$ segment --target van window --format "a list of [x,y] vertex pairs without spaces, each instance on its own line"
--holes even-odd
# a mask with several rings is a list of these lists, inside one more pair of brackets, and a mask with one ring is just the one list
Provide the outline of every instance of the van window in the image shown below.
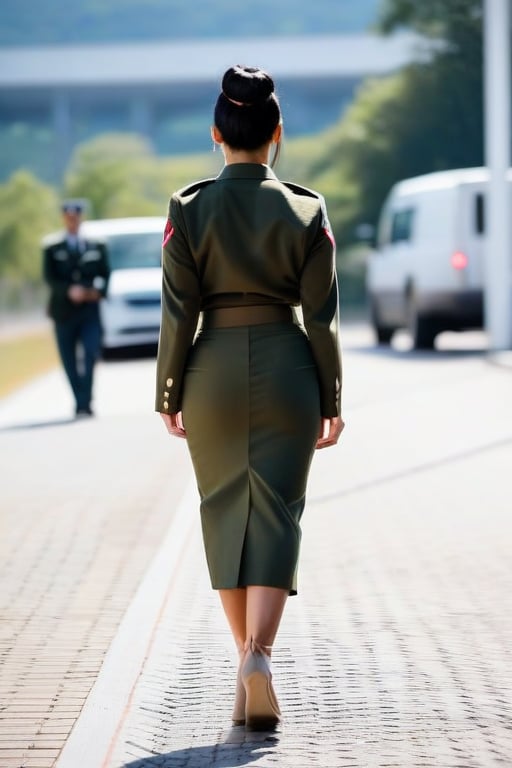
[[485,234],[485,199],[483,193],[476,193],[474,200],[474,230],[476,234]]
[[377,247],[381,248],[387,245],[390,241],[391,225],[391,218],[389,204],[386,202],[383,207],[379,218],[377,230]]
[[412,230],[414,214],[414,210],[412,208],[394,212],[392,217],[391,236],[391,243],[395,242],[410,241],[412,238]]

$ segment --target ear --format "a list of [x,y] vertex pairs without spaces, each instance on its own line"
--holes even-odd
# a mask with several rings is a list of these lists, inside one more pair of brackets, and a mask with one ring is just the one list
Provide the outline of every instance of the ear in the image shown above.
[[224,143],[223,137],[218,129],[214,124],[212,127],[211,125],[211,137],[212,139],[215,143],[220,145]]
[[272,142],[277,144],[281,139],[282,135],[282,125],[283,124],[279,123],[276,128],[273,134],[272,138]]

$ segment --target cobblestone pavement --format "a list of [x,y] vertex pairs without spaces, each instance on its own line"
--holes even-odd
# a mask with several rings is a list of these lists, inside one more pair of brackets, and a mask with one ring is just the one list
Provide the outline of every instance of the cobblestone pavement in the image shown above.
[[153,647],[103,768],[227,768],[245,766],[293,768],[481,768],[512,765],[512,523],[508,481],[512,465],[512,397],[509,372],[497,371],[480,359],[447,357],[432,368],[420,355],[416,370],[390,372],[384,365],[378,393],[375,389],[374,364],[355,351],[347,356],[355,377],[343,447],[317,455],[305,518],[299,596],[289,601],[273,657],[275,684],[285,719],[275,734],[252,734],[230,726],[236,659],[215,594],[207,583],[198,527],[158,627]]
[[508,504],[474,511],[469,494],[454,491],[468,474],[509,473],[511,452],[499,448],[484,458],[468,459],[420,477],[405,477],[395,484],[359,493],[349,501],[342,493],[338,503],[311,498],[305,532],[300,596],[290,601],[274,656],[274,679],[284,715],[283,725],[275,735],[247,734],[243,728],[229,729],[235,671],[235,658],[217,602],[203,576],[198,531],[172,599],[158,630],[158,637],[139,684],[129,715],[108,765],[113,768],[266,766],[384,768],[508,766],[512,763],[512,641],[510,548],[511,526]]
[[[340,447],[316,455],[305,516],[298,596],[289,601],[274,652],[274,680],[284,719],[276,733],[251,734],[230,726],[236,658],[217,597],[208,584],[196,510],[191,509],[192,535],[185,537],[179,569],[171,569],[150,647],[129,699],[109,725],[108,748],[101,760],[91,761],[89,747],[99,739],[103,707],[97,706],[97,728],[88,728],[85,707],[72,730],[81,751],[67,753],[65,768],[232,768],[239,766],[294,768],[482,768],[512,765],[512,527],[509,480],[512,463],[512,409],[511,370],[490,364],[470,351],[407,356],[398,349],[371,354],[365,337],[349,337],[345,354],[347,427]],[[92,514],[92,544],[80,540],[80,523],[98,495],[71,481],[70,462],[65,462],[60,499],[65,511],[59,521],[35,523],[42,506],[35,503],[21,530],[21,514],[12,514],[11,571],[6,583],[24,584],[24,598],[17,603],[15,590],[8,614],[14,627],[18,603],[25,623],[19,633],[27,645],[16,659],[12,634],[2,640],[3,656],[10,653],[8,686],[22,686],[27,668],[57,686],[64,709],[29,715],[28,722],[39,722],[37,736],[54,737],[46,762],[34,762],[30,752],[9,756],[13,735],[27,734],[23,711],[11,712],[0,768],[52,767],[96,677],[96,686],[108,671],[101,663],[122,614],[171,517],[158,503],[171,457],[171,482],[185,484],[190,474],[181,443],[163,444],[137,411],[127,426],[121,413],[99,439],[110,448],[93,467],[111,514]],[[55,574],[55,563],[64,564],[61,580],[52,579],[41,566],[53,525],[64,531],[64,543],[48,554],[47,571]],[[24,445],[26,465],[37,467],[46,442],[38,429]],[[111,454],[131,455],[126,445],[134,433],[135,459],[116,475]],[[81,558],[88,588],[72,589],[75,570],[70,563]],[[122,504],[115,501],[122,488],[133,522],[125,533]],[[83,513],[73,516],[63,499],[75,490]],[[48,494],[53,486],[35,472],[34,494]],[[32,527],[38,533],[32,553],[27,542],[20,558],[14,556]],[[43,655],[54,647],[64,658],[64,667],[56,667]],[[82,667],[79,653],[65,666],[69,645],[86,648]],[[105,575],[91,565],[99,548]],[[15,453],[17,433],[8,433],[7,449]],[[75,428],[89,430],[93,441],[101,434],[86,423]],[[57,438],[62,454],[70,453],[66,439]],[[37,644],[41,624],[46,642]],[[8,547],[0,542],[0,557]]]

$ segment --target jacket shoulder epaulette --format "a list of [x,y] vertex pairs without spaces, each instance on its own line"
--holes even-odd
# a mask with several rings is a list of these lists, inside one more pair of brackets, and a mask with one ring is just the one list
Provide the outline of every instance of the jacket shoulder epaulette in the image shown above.
[[41,245],[43,249],[48,249],[57,246],[61,245],[65,245],[65,234],[62,232],[55,232],[44,235],[41,241]]
[[187,186],[182,188],[175,193],[175,196],[180,197],[187,197],[197,192],[203,188],[215,182],[217,178],[209,178],[197,181]]
[[314,198],[318,200],[322,200],[322,196],[315,191],[309,188],[290,182],[286,181],[282,183],[294,193],[300,195]]

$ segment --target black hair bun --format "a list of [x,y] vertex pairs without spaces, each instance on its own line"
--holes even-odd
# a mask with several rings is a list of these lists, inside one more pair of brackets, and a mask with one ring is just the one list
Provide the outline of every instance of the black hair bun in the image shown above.
[[229,100],[247,105],[262,103],[266,101],[274,92],[274,83],[270,75],[260,68],[237,65],[225,71],[222,82],[222,90],[224,94]]

